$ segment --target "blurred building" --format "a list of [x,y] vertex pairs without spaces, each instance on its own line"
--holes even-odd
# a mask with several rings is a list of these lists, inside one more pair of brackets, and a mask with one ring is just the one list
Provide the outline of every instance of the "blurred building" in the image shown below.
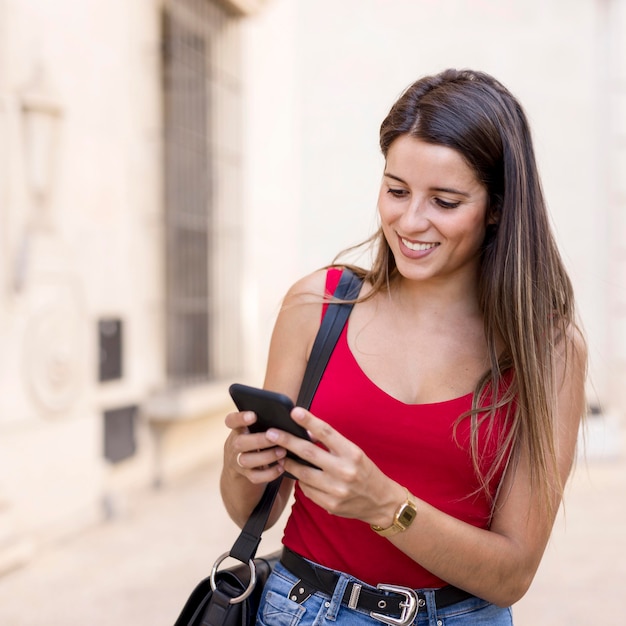
[[243,0],[0,0],[0,573],[29,559],[43,546],[119,512],[136,490],[153,487],[218,458],[224,435],[223,416],[231,408],[226,389],[233,380],[260,384],[269,334],[284,291],[298,276],[331,261],[338,250],[366,238],[375,225],[375,201],[382,162],[377,148],[377,127],[398,94],[415,78],[450,66],[479,68],[494,74],[519,96],[530,117],[556,231],[575,284],[593,361],[589,400],[600,416],[622,416],[626,408],[626,101],[626,2],[617,0]]

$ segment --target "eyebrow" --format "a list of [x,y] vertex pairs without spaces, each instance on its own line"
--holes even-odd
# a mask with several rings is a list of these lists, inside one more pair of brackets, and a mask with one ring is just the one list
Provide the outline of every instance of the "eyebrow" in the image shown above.
[[[441,192],[459,195],[465,197],[470,197],[470,194],[453,188],[443,187],[433,187],[431,191]],[[390,178],[399,182],[406,185],[408,183],[401,178],[393,174],[387,172],[383,172],[385,177]]]

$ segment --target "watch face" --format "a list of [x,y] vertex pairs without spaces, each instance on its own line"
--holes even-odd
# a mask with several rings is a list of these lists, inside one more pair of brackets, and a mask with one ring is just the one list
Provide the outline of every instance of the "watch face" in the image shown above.
[[398,517],[398,521],[405,529],[409,526],[416,517],[416,510],[412,507],[407,505],[402,508]]

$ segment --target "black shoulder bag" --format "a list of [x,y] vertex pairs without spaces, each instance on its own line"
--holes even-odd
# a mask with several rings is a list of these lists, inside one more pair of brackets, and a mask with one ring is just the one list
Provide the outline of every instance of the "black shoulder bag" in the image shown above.
[[[230,551],[219,557],[213,566],[210,576],[202,580],[193,591],[186,602],[174,626],[254,626],[256,615],[264,585],[280,556],[280,551],[264,557],[254,558],[274,501],[282,481],[282,477],[268,484],[263,494]],[[357,298],[363,281],[349,270],[345,268],[334,295],[340,301],[329,304],[313,346],[296,405],[309,408],[318,385],[332,352],[352,309],[352,302],[343,303]],[[242,563],[218,572],[219,565],[229,556]]]

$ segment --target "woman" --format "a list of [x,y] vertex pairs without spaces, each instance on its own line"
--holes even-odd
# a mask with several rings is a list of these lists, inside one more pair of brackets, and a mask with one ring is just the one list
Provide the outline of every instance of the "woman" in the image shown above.
[[[298,480],[284,479],[269,523],[277,521],[295,487],[295,500],[285,531],[283,560],[267,583],[258,616],[259,624],[446,624],[512,624],[510,606],[526,593],[544,552],[574,458],[579,423],[585,409],[586,349],[575,322],[573,292],[551,233],[526,118],[516,99],[497,81],[481,72],[449,70],[417,81],[395,102],[379,131],[385,165],[378,201],[380,229],[372,239],[375,255],[371,270],[359,270],[364,284],[309,411],[296,407],[291,416],[312,434],[312,443],[273,429],[255,435],[248,432],[254,413],[231,413],[225,420],[231,431],[225,445],[222,494],[228,512],[239,525],[244,523],[267,483],[287,471]],[[275,325],[264,387],[296,397],[324,307],[337,282],[339,270],[332,268],[305,277],[290,289]],[[285,457],[287,449],[316,465],[314,470]]]

